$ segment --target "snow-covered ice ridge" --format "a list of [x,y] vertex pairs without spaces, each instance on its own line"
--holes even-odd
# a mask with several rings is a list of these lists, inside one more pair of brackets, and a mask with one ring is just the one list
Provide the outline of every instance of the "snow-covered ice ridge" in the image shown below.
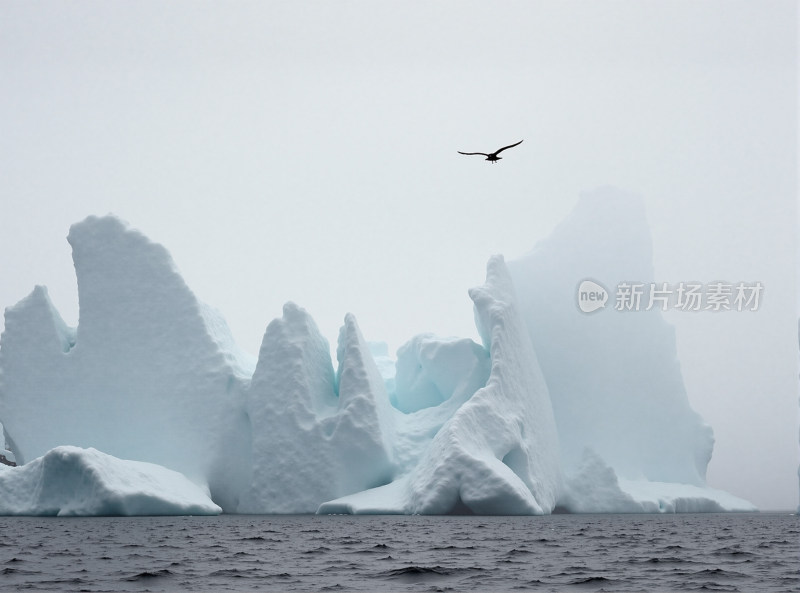
[[624,279],[652,280],[650,240],[641,199],[607,188],[582,196],[573,214],[529,254],[507,265],[500,255],[489,260],[485,285],[469,290],[481,342],[420,334],[399,349],[394,365],[386,352],[365,340],[352,313],[345,316],[333,364],[328,343],[308,313],[293,302],[266,329],[257,361],[238,350],[223,319],[188,289],[167,251],[113,216],[88,218],[69,229],[81,305],[78,328],[67,327],[42,286],[5,312],[5,330],[0,338],[0,416],[7,444],[20,466],[0,469],[0,514],[392,513],[546,514],[553,512],[656,512],[753,510],[752,504],[706,486],[705,472],[713,447],[713,434],[689,405],[676,355],[673,331],[656,310],[624,316],[603,311],[586,316],[575,306],[578,282],[589,277],[609,287]]

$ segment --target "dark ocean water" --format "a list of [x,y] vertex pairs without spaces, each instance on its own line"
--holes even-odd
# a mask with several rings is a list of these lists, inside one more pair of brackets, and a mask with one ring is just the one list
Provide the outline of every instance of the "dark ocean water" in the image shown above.
[[544,517],[402,516],[250,516],[103,518],[0,518],[0,589],[7,591],[617,591],[800,591],[800,516],[773,513],[675,515],[556,515]]

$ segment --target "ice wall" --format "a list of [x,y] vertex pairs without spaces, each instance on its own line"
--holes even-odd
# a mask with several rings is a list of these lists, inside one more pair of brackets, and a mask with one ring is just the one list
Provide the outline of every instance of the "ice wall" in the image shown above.
[[469,292],[474,304],[476,324],[484,345],[491,355],[491,371],[487,384],[462,405],[435,436],[429,450],[410,478],[411,511],[415,513],[441,513],[462,505],[477,514],[542,514],[551,512],[560,494],[562,476],[558,440],[549,394],[530,340],[518,311],[514,287],[502,257],[497,255],[488,262],[486,284]]
[[[520,305],[549,388],[567,472],[574,473],[583,462],[584,449],[590,449],[621,477],[704,486],[705,473],[713,448],[713,432],[690,407],[678,361],[673,327],[666,323],[657,307],[647,312],[648,294],[642,296],[641,311],[615,311],[614,293],[620,281],[653,283],[651,238],[641,198],[607,187],[582,195],[572,214],[526,256],[508,263],[518,292]],[[592,279],[608,289],[610,299],[604,308],[587,315],[577,307],[577,288],[584,279]]]
[[178,273],[167,251],[113,217],[89,218],[71,227],[68,240],[72,246],[79,293],[79,327],[68,328],[52,305],[44,287],[36,287],[30,295],[5,313],[6,324],[0,343],[0,417],[14,445],[18,463],[27,462],[60,445],[90,446],[120,458],[148,461],[179,471],[221,493],[239,478],[238,460],[245,456],[246,418],[237,404],[252,371],[252,362],[238,352],[223,320],[214,311],[197,300]]
[[307,312],[292,302],[284,306],[283,317],[270,323],[264,336],[258,362],[247,396],[247,412],[251,423],[252,445],[252,479],[238,506],[238,511],[248,513],[314,513],[321,502],[387,483],[393,476],[392,424],[388,398],[380,375],[353,316],[348,314],[340,335],[338,350],[339,366],[338,377],[334,374],[328,344]]

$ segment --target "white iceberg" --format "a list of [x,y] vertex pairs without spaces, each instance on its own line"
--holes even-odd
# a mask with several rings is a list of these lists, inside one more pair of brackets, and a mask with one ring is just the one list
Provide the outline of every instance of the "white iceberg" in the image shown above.
[[293,303],[284,306],[283,317],[269,324],[263,340],[258,364],[248,391],[247,412],[251,422],[252,448],[252,478],[236,510],[245,513],[314,513],[322,501],[388,483],[393,474],[391,435],[392,430],[389,402],[382,379],[352,315],[347,315],[338,346],[339,368],[338,376],[334,375],[328,344],[307,312]]
[[217,515],[222,509],[212,501],[207,491],[187,479],[183,475],[154,464],[119,459],[91,448],[86,449],[70,446],[60,446],[22,466],[14,467],[0,466],[0,515],[90,516],[113,515]]
[[16,466],[16,458],[13,452],[9,448],[9,446],[6,440],[5,432],[3,428],[2,423],[0,423],[0,443],[2,443],[2,447],[0,447],[0,464],[10,466]]
[[612,468],[590,449],[586,449],[577,470],[565,478],[564,488],[556,510],[561,512],[580,513],[642,513],[713,512],[734,511],[741,512],[758,510],[751,503],[723,491],[704,486],[637,479],[619,479]]
[[676,355],[674,333],[657,310],[626,314],[611,310],[612,299],[595,300],[605,305],[585,313],[576,305],[576,289],[582,285],[610,289],[621,280],[653,281],[649,237],[641,199],[606,189],[582,198],[571,217],[529,255],[507,265],[499,255],[488,261],[486,284],[470,291],[482,345],[467,339],[417,335],[400,349],[394,366],[384,346],[364,340],[354,316],[348,313],[338,339],[335,371],[328,344],[307,312],[292,303],[267,327],[257,361],[240,352],[220,316],[193,296],[166,250],[111,216],[90,218],[73,226],[69,234],[78,282],[80,312],[78,328],[66,326],[42,286],[5,312],[6,326],[0,340],[0,418],[5,438],[23,472],[3,466],[0,499],[13,487],[19,495],[5,513],[28,507],[33,512],[134,512],[135,491],[119,500],[124,474],[82,506],[77,502],[24,507],[25,480],[41,470],[49,451],[73,451],[70,472],[106,463],[59,445],[89,446],[114,456],[169,468],[209,491],[213,503],[230,513],[455,513],[538,514],[554,512],[654,512],[751,509],[749,503],[707,487],[704,474],[713,448],[713,434],[689,405]]
[[[588,447],[621,478],[705,487],[706,468],[711,457],[714,442],[712,430],[690,406],[677,356],[674,328],[665,321],[657,304],[648,310],[649,283],[656,282],[652,265],[651,241],[642,198],[611,188],[603,188],[583,195],[571,215],[527,255],[509,263],[521,309],[550,391],[566,473],[575,475]],[[611,294],[605,307],[585,314],[578,305],[578,287],[588,279]],[[638,311],[615,311],[615,290],[621,282],[643,284],[644,290]]]
[[0,416],[19,463],[25,463],[60,445],[90,446],[117,457],[152,462],[177,471],[208,486],[223,506],[230,506],[231,484],[243,484],[247,451],[247,418],[243,411],[244,391],[255,363],[237,349],[224,321],[214,310],[198,301],[180,276],[165,248],[151,241],[112,216],[91,217],[71,227],[68,239],[72,246],[79,293],[79,326],[69,329],[51,303],[45,287],[36,287],[28,297],[5,311],[6,324],[0,344]]
[[[443,514],[451,512],[471,512],[477,514],[542,514],[551,512],[558,498],[562,480],[557,435],[548,393],[527,333],[517,311],[514,290],[502,257],[494,257],[489,261],[486,284],[470,291],[479,332],[491,356],[491,370],[486,384],[471,395],[438,430],[419,461],[408,475],[376,492],[367,492],[322,504],[320,513],[355,512],[398,512],[418,514]],[[453,384],[462,375],[457,364],[441,369],[440,383]],[[427,398],[415,398],[434,405],[442,393],[431,381],[425,381]],[[448,395],[453,387],[443,391]],[[462,356],[457,361],[469,360]]]
[[413,338],[398,350],[394,380],[394,391],[395,407],[404,413],[409,414],[425,408],[438,406],[452,397],[461,403],[486,384],[491,370],[491,360],[488,352],[485,348],[469,339],[447,338],[438,338],[430,334],[421,334]]

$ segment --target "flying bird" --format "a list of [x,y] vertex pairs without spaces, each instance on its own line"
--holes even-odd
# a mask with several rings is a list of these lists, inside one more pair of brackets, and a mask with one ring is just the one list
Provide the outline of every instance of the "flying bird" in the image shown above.
[[501,152],[509,148],[515,147],[523,142],[523,140],[518,141],[520,142],[503,147],[492,153],[487,153],[477,152],[469,153],[465,152],[457,151],[459,154],[466,155],[479,155],[486,156],[486,160],[492,162],[493,164],[497,161],[503,158],[497,155]]

